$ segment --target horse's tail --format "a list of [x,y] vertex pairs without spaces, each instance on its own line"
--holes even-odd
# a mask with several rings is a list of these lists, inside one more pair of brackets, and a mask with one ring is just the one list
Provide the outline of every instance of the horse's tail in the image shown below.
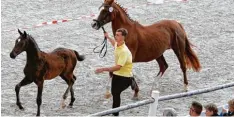
[[183,35],[184,40],[185,38],[185,54],[184,52],[185,56],[185,60],[187,68],[191,68],[195,71],[197,72],[200,71],[201,67],[199,60],[197,56],[193,50],[192,50],[191,46],[195,46],[193,45],[189,42],[189,41],[187,36],[183,27],[180,23],[178,23],[182,30],[181,29],[182,33],[182,34],[179,35],[177,32],[177,37],[179,37],[179,38],[183,36],[180,35]]
[[191,45],[186,35],[185,38],[185,57],[187,68],[191,68],[195,71],[197,72],[200,71],[201,67],[199,60],[197,56],[193,50],[192,51]]
[[79,53],[78,52],[74,50],[74,52],[78,60],[79,61],[83,61],[85,59],[84,55],[79,55]]

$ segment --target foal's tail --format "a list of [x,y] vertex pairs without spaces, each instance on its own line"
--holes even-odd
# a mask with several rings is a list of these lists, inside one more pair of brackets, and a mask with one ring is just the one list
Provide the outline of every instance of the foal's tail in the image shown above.
[[79,53],[78,52],[74,50],[74,52],[78,60],[79,61],[83,61],[85,59],[84,55],[79,55]]
[[197,72],[200,71],[201,67],[199,60],[197,56],[193,50],[192,50],[191,46],[195,46],[191,44],[188,39],[187,34],[186,36],[185,31],[183,27],[180,23],[178,23],[182,29],[184,33],[185,43],[185,59],[187,67],[187,68],[191,68],[195,71]]

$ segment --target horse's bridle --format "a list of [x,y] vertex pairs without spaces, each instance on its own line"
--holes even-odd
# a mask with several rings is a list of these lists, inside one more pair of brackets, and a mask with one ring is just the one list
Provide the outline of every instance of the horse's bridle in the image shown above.
[[[105,22],[104,21],[100,21],[96,19],[93,19],[93,21],[97,22],[97,23],[101,28],[103,26]],[[112,5],[105,4],[103,3],[99,8],[99,9],[104,6],[105,7],[106,7],[110,8],[111,6]],[[106,19],[107,16],[112,14],[110,13],[112,12],[108,12],[104,17],[103,19]]]
[[[93,50],[94,53],[99,53],[99,57],[103,58],[106,54],[107,52],[107,39],[105,36],[104,39],[101,45],[95,47]],[[96,19],[92,20],[95,21],[102,29],[105,34],[106,32],[103,26],[105,22],[104,21],[100,21]],[[106,7],[110,8],[111,6],[112,5],[108,5],[103,3],[99,8],[99,9],[104,6],[105,7]],[[104,16],[104,20],[108,15],[111,15],[111,13],[109,10],[108,13]],[[101,50],[99,51],[94,51],[99,47],[102,46]],[[103,55],[101,57],[101,55],[103,51],[105,47],[105,51]]]
[[99,25],[97,26],[101,26],[100,27],[104,25],[104,22],[102,21],[96,20],[98,19],[93,19],[93,21],[94,21]]

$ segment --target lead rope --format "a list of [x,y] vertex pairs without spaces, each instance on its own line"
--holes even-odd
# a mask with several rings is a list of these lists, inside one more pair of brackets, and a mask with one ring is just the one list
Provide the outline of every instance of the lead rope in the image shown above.
[[[93,50],[94,53],[99,53],[99,57],[102,58],[106,55],[107,51],[107,39],[104,35],[104,39],[101,45],[95,47]],[[97,48],[99,47],[102,46],[101,50],[100,51],[96,51]],[[103,28],[105,27],[101,27],[103,31],[103,33],[106,33],[105,29]],[[102,54],[105,47],[105,51],[103,55]],[[102,56],[101,57],[101,55],[102,55]]]

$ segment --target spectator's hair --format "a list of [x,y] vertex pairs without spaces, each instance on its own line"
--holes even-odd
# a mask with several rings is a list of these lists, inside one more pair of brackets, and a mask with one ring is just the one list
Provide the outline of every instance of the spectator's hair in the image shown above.
[[165,108],[163,112],[163,116],[177,116],[177,113],[175,109],[173,108]]
[[203,106],[202,108],[202,104],[198,103],[200,102],[193,101],[191,105],[194,109],[195,113],[197,113],[199,116],[201,114]]
[[218,113],[218,109],[216,105],[212,103],[208,104],[205,106],[205,110],[206,109],[210,111],[213,111],[214,114],[217,114]]
[[228,104],[230,108],[234,109],[234,99],[232,99],[228,101]]
[[122,36],[126,37],[128,33],[128,31],[124,28],[120,28],[115,32],[121,32],[122,34]]

